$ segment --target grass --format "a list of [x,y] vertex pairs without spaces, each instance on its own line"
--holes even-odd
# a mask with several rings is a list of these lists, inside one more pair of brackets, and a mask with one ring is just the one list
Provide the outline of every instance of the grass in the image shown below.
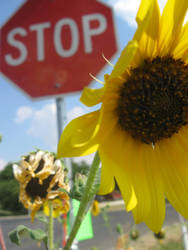
[[161,240],[157,240],[154,236],[152,232],[147,232],[147,233],[140,236],[137,241],[133,242],[131,242],[131,246],[136,250],[184,250],[184,246],[182,236],[181,228],[179,223],[174,223],[174,224],[167,226],[163,228],[165,233],[165,238]]
[[2,209],[1,207],[0,210],[0,217],[3,216],[9,216],[24,215],[28,213],[20,212],[16,212]]
[[11,216],[15,214],[11,211],[0,209],[0,216]]

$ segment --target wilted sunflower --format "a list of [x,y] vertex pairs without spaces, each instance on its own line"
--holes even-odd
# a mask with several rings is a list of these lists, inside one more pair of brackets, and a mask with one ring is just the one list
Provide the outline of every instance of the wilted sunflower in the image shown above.
[[85,88],[80,100],[87,106],[93,106],[102,102],[101,109],[72,120],[65,129],[60,140],[58,150],[58,156],[70,157],[88,155],[98,150],[102,163],[102,172],[100,189],[99,194],[105,194],[111,192],[114,188],[114,177],[120,188],[127,210],[132,211],[136,223],[144,222],[155,232],[159,232],[163,223],[165,215],[165,196],[180,214],[188,219],[188,22],[183,26],[184,18],[188,8],[188,1],[168,0],[162,14],[160,12],[157,0],[142,0],[136,18],[138,28],[133,38],[124,49],[111,74],[105,76],[104,86],[100,89],[93,89]]
[[42,151],[38,151],[27,156],[22,159],[19,165],[14,164],[14,174],[20,185],[20,190],[19,199],[21,203],[23,203],[24,207],[31,210],[31,217],[33,222],[35,214],[40,208],[40,207],[50,200],[56,208],[57,203],[55,198],[59,198],[61,200],[61,204],[64,204],[64,208],[61,208],[61,211],[66,212],[69,210],[69,197],[67,193],[70,190],[66,175],[67,175],[67,171],[63,166],[60,160],[56,160],[54,156],[50,153],[46,153]]

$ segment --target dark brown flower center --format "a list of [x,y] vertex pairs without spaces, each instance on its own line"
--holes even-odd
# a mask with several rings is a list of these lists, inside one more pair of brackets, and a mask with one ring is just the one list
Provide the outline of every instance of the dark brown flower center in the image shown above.
[[45,164],[44,158],[43,160],[42,158],[39,162],[38,166],[34,172],[35,172],[35,174],[41,171],[43,168]]
[[176,60],[171,57],[157,57],[151,60],[146,59],[142,65],[136,68],[131,68],[129,77],[119,90],[119,97],[115,111],[118,118],[119,127],[123,130],[127,131],[133,138],[147,144],[153,144],[162,139],[166,138],[170,138],[173,134],[178,132],[180,128],[188,123],[188,64],[186,64],[180,59]]
[[39,178],[36,177],[31,179],[28,183],[26,187],[26,191],[29,196],[33,199],[34,199],[38,196],[42,198],[45,198],[47,194],[47,190],[49,186],[52,179],[53,179],[54,175],[50,175],[45,179],[44,179],[42,184],[39,183]]

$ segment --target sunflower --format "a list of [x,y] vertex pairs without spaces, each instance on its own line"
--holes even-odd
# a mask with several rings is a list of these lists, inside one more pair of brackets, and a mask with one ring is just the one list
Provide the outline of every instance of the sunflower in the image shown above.
[[[23,204],[25,208],[31,210],[31,217],[33,222],[35,214],[40,208],[41,206],[46,205],[49,200],[52,201],[54,208],[58,207],[57,211],[62,210],[65,214],[69,209],[69,198],[68,193],[70,189],[66,179],[67,171],[63,166],[61,160],[56,160],[53,154],[44,152],[42,151],[38,151],[22,158],[20,164],[14,164],[13,166],[15,178],[17,179],[20,185],[20,189],[19,200]],[[64,204],[64,206],[58,206],[59,202],[57,202],[57,198],[61,200],[61,204]]]
[[111,192],[114,188],[114,179],[116,180],[121,191],[127,211],[132,211],[136,223],[145,222],[150,229],[157,233],[161,229],[165,216],[165,197],[169,200],[178,212],[188,219],[188,23],[183,24],[188,7],[188,1],[168,0],[161,15],[157,0],[142,0],[136,18],[138,27],[132,40],[127,45],[122,52],[110,75],[104,75],[104,86],[99,89],[84,88],[81,98],[82,103],[90,107],[101,103],[100,109],[77,118],[69,123],[62,134],[58,147],[58,156],[68,157],[88,155],[98,150],[102,164],[100,189],[98,194],[105,194]]

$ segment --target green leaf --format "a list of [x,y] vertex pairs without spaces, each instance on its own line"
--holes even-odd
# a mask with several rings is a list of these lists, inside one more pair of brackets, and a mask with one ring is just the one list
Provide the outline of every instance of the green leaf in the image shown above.
[[20,246],[20,239],[21,237],[29,235],[30,231],[31,230],[23,225],[18,225],[20,226],[17,226],[15,230],[14,230],[9,233],[9,237],[12,242]]
[[18,225],[20,226],[17,226],[15,230],[14,230],[9,233],[9,237],[11,241],[12,242],[20,246],[21,242],[20,243],[21,238],[25,237],[26,236],[30,236],[33,240],[40,241],[44,241],[45,244],[47,241],[47,236],[45,232],[43,230],[39,229],[32,230],[23,225]]
[[30,236],[33,240],[40,241],[44,240],[47,236],[45,232],[41,229],[36,229],[34,230],[30,230]]

